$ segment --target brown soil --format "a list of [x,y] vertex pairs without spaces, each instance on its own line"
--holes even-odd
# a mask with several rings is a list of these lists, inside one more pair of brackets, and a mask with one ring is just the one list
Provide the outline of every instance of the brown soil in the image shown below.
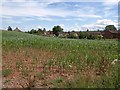
[[[47,63],[46,62],[53,59],[54,61],[56,58],[56,53],[53,52],[48,50],[40,50],[32,48],[21,48],[15,51],[13,50],[9,50],[8,52],[3,52],[2,55],[2,70],[10,69],[12,70],[12,74],[11,74],[6,77],[3,76],[3,88],[17,88],[27,87],[26,83],[28,83],[30,75],[33,76],[35,76],[41,71],[44,77],[45,78],[37,78],[34,84],[35,84],[35,87],[50,87],[51,85],[51,81],[58,77],[62,77],[66,79],[70,79],[74,76],[74,72],[76,71],[72,70],[75,68],[72,68],[68,70],[63,69],[58,66],[54,66],[52,67],[46,66],[47,70],[45,72],[45,67],[43,66]],[[62,50],[60,53],[59,51],[59,56],[64,57],[66,56]],[[28,72],[26,71],[30,71],[26,77],[22,74],[25,72]],[[16,63],[18,63],[19,67],[16,66]],[[44,81],[47,84],[43,84]],[[34,77],[33,80],[35,79]]]
[[[11,69],[13,73],[5,77],[4,75],[3,78],[3,88],[20,88],[27,87],[27,85],[30,81],[33,86],[34,84],[34,87],[41,88],[48,87],[46,88],[52,87],[52,80],[53,82],[56,78],[61,77],[65,79],[63,80],[70,80],[74,79],[74,75],[75,76],[80,73],[80,74],[84,79],[87,82],[92,82],[96,80],[100,79],[100,76],[96,74],[97,70],[95,67],[90,68],[89,66],[85,66],[85,68],[79,71],[78,69],[77,71],[76,65],[75,65],[70,68],[64,68],[64,69],[59,66],[56,66],[59,64],[57,64],[53,66],[49,66],[48,63],[51,59],[52,63],[57,63],[57,58],[60,57],[65,58],[66,56],[66,51],[59,51],[55,52],[48,50],[43,50],[32,48],[20,48],[16,50],[16,51],[11,49],[7,52],[3,52],[2,55],[2,70]],[[38,75],[41,71],[42,75],[43,76]],[[32,83],[33,81],[33,85]]]

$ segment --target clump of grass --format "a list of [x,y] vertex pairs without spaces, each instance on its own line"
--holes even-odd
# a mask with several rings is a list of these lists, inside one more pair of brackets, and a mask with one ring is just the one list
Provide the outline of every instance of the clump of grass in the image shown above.
[[32,60],[32,64],[37,64],[38,60],[38,59],[34,57]]
[[107,59],[106,60],[103,56],[99,62],[98,70],[96,74],[99,75],[105,75],[107,71],[109,68],[110,64]]
[[62,77],[57,77],[56,79],[52,80],[52,82],[50,83],[52,83],[54,87],[56,87],[64,81],[64,78]]
[[42,71],[40,71],[37,75],[38,78],[43,79],[44,79]]
[[16,64],[16,68],[18,68],[19,69],[22,65],[23,64],[22,61],[17,61]]
[[27,67],[23,69],[22,70],[22,75],[27,77],[28,76],[30,72]]
[[8,75],[12,74],[12,69],[4,69],[6,70],[2,70],[2,75],[5,77],[10,76]]
[[51,60],[49,60],[47,64],[48,64],[49,67],[53,66],[53,61]]
[[63,82],[64,79],[61,77],[59,77],[55,79],[56,84],[57,83],[59,83]]
[[27,81],[24,85],[22,83],[18,83],[22,86],[23,89],[30,90],[34,88],[35,87],[36,77],[35,75],[28,75],[28,77],[27,78],[23,78]]

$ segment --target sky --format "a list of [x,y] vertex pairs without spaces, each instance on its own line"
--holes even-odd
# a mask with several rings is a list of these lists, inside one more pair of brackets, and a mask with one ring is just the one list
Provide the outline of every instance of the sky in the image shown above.
[[96,30],[101,29],[99,30],[104,30],[105,26],[108,25],[116,25],[114,26],[118,27],[118,0],[110,1],[112,0],[74,0],[74,3],[73,0],[42,0],[44,1],[38,0],[2,0],[1,8],[0,13],[0,19],[2,20],[2,24],[0,25],[0,29],[7,29],[10,25],[14,30],[17,26],[20,30],[25,31],[30,31],[31,29],[35,29],[42,28],[40,29],[46,28],[46,30],[52,30],[53,27],[57,25],[60,25],[64,30],[65,31],[85,31],[88,29],[92,31],[92,30]]

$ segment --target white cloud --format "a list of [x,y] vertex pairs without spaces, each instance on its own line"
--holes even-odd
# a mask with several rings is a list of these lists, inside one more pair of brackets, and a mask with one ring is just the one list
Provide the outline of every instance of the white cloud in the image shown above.
[[105,19],[101,19],[103,20],[97,20],[96,24],[102,25],[106,25],[113,24],[115,23],[111,20]]
[[53,19],[48,17],[39,17],[36,19],[40,20],[49,21],[53,21]]
[[78,16],[81,16],[79,17],[91,18],[102,18],[102,17],[98,15],[91,14],[85,15],[87,14],[83,15],[82,14]]
[[[33,1],[37,1],[50,3],[57,2],[73,2],[73,0],[41,0],[43,1],[37,0],[2,0],[2,2],[20,2]],[[112,3],[118,2],[120,0],[74,0],[74,2],[99,2]]]
[[[16,21],[11,18],[6,18],[8,19],[4,19],[4,23],[5,22],[8,24],[19,24],[24,22],[20,21],[16,20]],[[2,21],[3,23],[3,20]]]
[[62,27],[60,28],[64,28],[66,26],[64,24],[60,24],[58,25]]
[[104,13],[104,17],[113,16],[115,16],[119,13],[117,11],[113,10],[116,6],[116,9],[118,9],[118,4],[119,0],[104,0],[103,4],[104,8],[103,13]]
[[[90,7],[86,7],[80,8],[82,9],[77,11],[66,10],[61,7],[59,8],[47,8],[47,5],[51,3],[56,2],[55,0],[50,1],[50,0],[45,3],[44,1],[42,2],[41,2],[37,0],[32,0],[28,1],[26,0],[22,0],[20,3],[19,0],[12,0],[12,2],[11,2],[7,0],[5,1],[7,2],[3,2],[3,6],[2,8],[3,12],[1,12],[1,15],[19,16],[31,16],[46,17],[51,16],[66,17],[71,16],[76,17],[76,16],[80,17],[91,18],[101,18],[101,16],[94,14],[95,10],[94,8]],[[56,0],[59,2],[61,2],[61,0]],[[86,14],[86,9],[87,11],[89,14]],[[84,9],[82,13],[81,10],[83,9]],[[12,6],[17,5],[14,7]],[[48,20],[48,18],[45,19]],[[42,17],[41,19],[43,19]],[[78,20],[80,20],[79,18]]]
[[113,6],[118,4],[119,0],[103,0],[103,5],[108,6]]
[[66,28],[65,31],[80,31],[81,29],[80,25],[77,23],[74,24],[70,27]]
[[[28,0],[30,1],[26,0],[3,0],[3,6],[2,8],[3,12],[1,12],[1,15],[5,15],[18,16],[36,16],[40,17],[49,16],[56,16],[63,17],[74,16],[89,18],[103,18],[99,15],[95,14],[96,10],[95,8],[91,7],[86,7],[86,6],[81,8],[81,10],[75,11],[66,10],[59,8],[47,8],[47,5],[52,3],[59,2],[69,2],[72,0],[67,1],[69,0],[45,0],[41,1],[37,0]],[[115,0],[115,2],[108,0],[101,0],[103,1],[98,0],[95,2],[99,1],[97,2],[103,2],[105,6],[106,5],[112,4],[117,2],[119,0]],[[108,14],[109,10],[107,13],[107,10],[111,9],[107,7],[105,11],[107,16]],[[10,7],[9,5],[13,6],[12,5],[13,3],[16,4],[17,7]],[[88,2],[86,1],[92,2],[92,0],[91,1],[87,0],[83,1],[86,2]],[[78,2],[82,2],[82,0],[78,0]],[[47,18],[46,19],[47,20],[51,20]],[[76,2],[77,2],[77,0],[73,1]],[[45,18],[41,18],[41,19],[45,19]],[[77,19],[80,20],[82,19]]]
[[73,15],[75,13],[76,16],[86,18],[102,18],[102,16],[101,16],[97,13],[95,12],[97,12],[97,8],[88,6],[84,6],[86,7],[80,7],[80,9],[75,11],[73,11]]
[[[110,16],[114,17],[118,15],[118,7],[116,3],[116,6],[111,6],[113,5],[109,6],[104,6],[103,11],[103,16],[105,17],[109,17]],[[116,10],[115,11],[115,9],[116,9]]]
[[97,20],[96,23],[89,24],[85,25],[82,25],[81,29],[85,30],[88,29],[93,30],[102,29],[102,30],[106,27],[104,26],[110,25],[114,25],[117,29],[118,27],[118,23],[108,19],[104,19],[100,20]]
[[42,28],[42,26],[38,26],[38,28]]
[[3,0],[3,2],[24,2],[28,0],[26,0]]
[[7,15],[3,16],[0,16],[0,18],[11,19],[13,17],[9,16],[5,16]]
[[76,20],[80,21],[84,21],[84,19],[80,17],[76,17],[78,18],[66,18],[63,20],[67,21]]
[[67,11],[60,9],[51,9],[43,7],[38,7],[37,5],[35,6],[30,6],[32,5],[27,6],[27,4],[25,8],[25,4],[24,6],[20,6],[19,8],[19,6],[15,8],[7,6],[4,6],[3,9],[2,15],[18,16],[36,16],[40,17],[49,16],[56,16],[63,17],[67,16],[71,14],[69,11]]
[[[35,18],[31,17],[27,16],[29,17],[16,17],[21,19],[18,20],[24,22],[31,21],[35,20]],[[14,19],[15,20],[13,16],[12,19]]]
[[82,18],[76,18],[76,20],[83,21],[85,20]]

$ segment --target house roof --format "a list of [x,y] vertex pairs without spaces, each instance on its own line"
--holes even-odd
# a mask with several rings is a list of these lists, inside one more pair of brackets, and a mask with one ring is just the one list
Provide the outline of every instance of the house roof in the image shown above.
[[118,31],[116,30],[108,30],[109,32],[114,33],[118,33]]
[[97,35],[101,35],[103,33],[100,31],[88,31],[88,34]]

